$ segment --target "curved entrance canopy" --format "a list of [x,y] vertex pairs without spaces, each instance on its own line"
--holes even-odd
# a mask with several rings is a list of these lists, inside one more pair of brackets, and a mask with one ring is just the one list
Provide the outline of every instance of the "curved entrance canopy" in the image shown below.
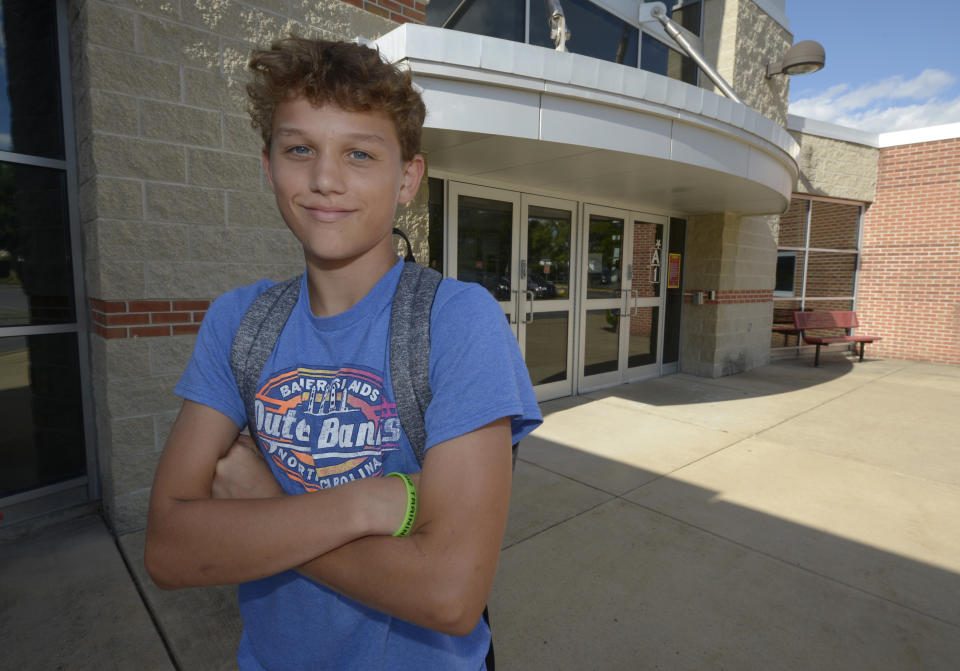
[[584,56],[462,32],[407,23],[374,42],[388,60],[409,66],[429,108],[422,143],[432,169],[499,183],[562,193],[569,198],[639,203],[679,214],[730,212],[746,215],[779,214],[787,209],[798,172],[796,161],[799,148],[784,128],[748,107],[706,90],[645,71]]

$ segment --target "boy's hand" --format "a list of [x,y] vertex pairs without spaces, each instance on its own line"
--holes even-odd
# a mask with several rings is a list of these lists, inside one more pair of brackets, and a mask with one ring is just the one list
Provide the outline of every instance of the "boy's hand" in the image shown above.
[[212,494],[214,499],[236,499],[267,498],[282,496],[284,492],[276,480],[252,439],[245,435],[240,435],[224,456],[217,463],[212,488]]

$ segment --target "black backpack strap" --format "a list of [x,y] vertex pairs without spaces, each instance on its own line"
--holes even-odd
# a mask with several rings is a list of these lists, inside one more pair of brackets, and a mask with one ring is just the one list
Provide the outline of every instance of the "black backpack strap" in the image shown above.
[[424,459],[426,438],[424,415],[432,397],[429,379],[430,345],[430,316],[437,288],[442,278],[439,272],[408,261],[404,265],[392,303],[390,323],[390,367],[392,386],[400,422],[413,450],[418,463],[422,465]]
[[256,441],[256,419],[254,402],[257,384],[264,367],[298,299],[302,279],[301,275],[272,286],[256,298],[245,313],[232,342],[230,357],[230,364],[245,408],[250,436]]

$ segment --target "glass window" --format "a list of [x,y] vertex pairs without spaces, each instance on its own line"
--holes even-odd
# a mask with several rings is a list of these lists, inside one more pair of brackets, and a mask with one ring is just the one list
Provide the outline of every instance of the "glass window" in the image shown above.
[[0,338],[0,430],[0,498],[82,475],[86,472],[81,402],[78,347],[75,333]]
[[66,199],[65,174],[59,170],[0,162],[0,326],[29,325],[70,322],[75,320],[72,268]]
[[481,284],[499,301],[510,300],[511,293],[512,229],[512,203],[483,198],[461,195],[458,202],[457,247],[457,278],[463,281],[469,281]]
[[29,0],[0,0],[0,33],[3,37],[0,47],[0,150],[53,158],[64,158],[56,26],[56,2]]
[[678,51],[671,48],[649,35],[644,33],[642,41],[641,60],[641,69],[670,77],[697,86],[699,69],[692,59]]
[[[567,51],[636,67],[637,59],[639,30],[631,26],[586,0],[562,0],[562,5],[571,37],[566,43]],[[550,38],[550,30],[546,12],[545,3],[540,0],[530,0],[530,43],[550,48],[554,48],[554,42]]]
[[810,247],[832,249],[856,249],[858,242],[860,211],[859,205],[818,201],[814,201],[810,203],[812,208],[810,238]]
[[831,252],[814,252],[808,252],[807,268],[806,297],[845,297],[853,295],[857,257],[853,254],[846,254]]
[[588,239],[587,272],[587,298],[614,298],[620,296],[621,284],[621,269],[624,223],[622,219],[591,215],[590,220]]
[[780,216],[778,239],[778,247],[805,247],[807,214],[810,201],[803,199],[793,198],[787,212]]
[[537,300],[552,299],[560,300],[568,298],[570,282],[570,259],[572,215],[569,211],[536,206],[530,206],[528,217],[528,261],[529,265],[527,289],[534,291]]
[[795,289],[799,286],[800,282],[797,273],[799,266],[797,262],[798,252],[792,251],[778,252],[774,295],[779,296],[791,296],[795,295]]
[[[426,9],[426,24],[430,26],[445,27],[451,29],[521,42],[525,39],[524,13],[525,9],[525,0],[431,0]],[[542,1],[535,0],[536,4],[543,5]]]

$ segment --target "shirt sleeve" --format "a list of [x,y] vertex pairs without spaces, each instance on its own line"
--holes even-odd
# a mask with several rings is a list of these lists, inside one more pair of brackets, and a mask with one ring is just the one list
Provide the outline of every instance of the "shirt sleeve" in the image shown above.
[[230,365],[230,354],[233,338],[246,311],[255,298],[273,284],[268,280],[262,280],[255,284],[237,289],[222,295],[213,302],[205,315],[199,331],[192,356],[174,391],[179,397],[205,405],[221,412],[232,420],[242,429],[247,423],[245,407]]
[[513,444],[518,442],[537,427],[542,421],[529,376],[516,339],[510,329],[501,307],[482,286],[445,279],[438,290],[431,318],[430,384],[433,396],[425,415],[427,437],[426,448],[470,432],[503,417],[510,417]]

